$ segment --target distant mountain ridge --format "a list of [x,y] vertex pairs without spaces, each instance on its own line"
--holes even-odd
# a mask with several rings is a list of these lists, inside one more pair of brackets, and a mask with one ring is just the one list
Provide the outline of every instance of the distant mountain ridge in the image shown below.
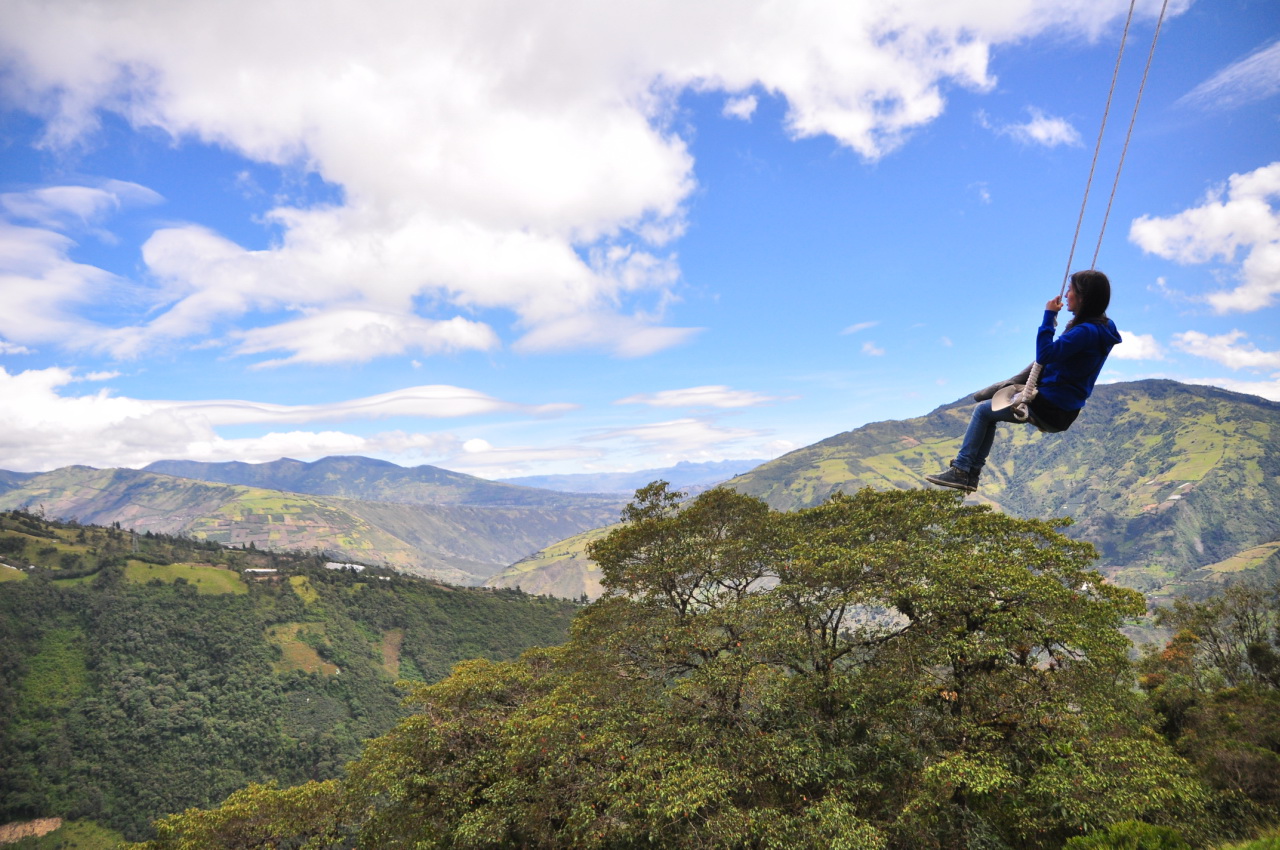
[[36,476],[39,473],[32,473],[16,472],[0,469],[0,493],[19,486],[24,482]]
[[[1029,427],[1002,427],[977,494],[969,498],[1022,517],[1074,517],[1068,535],[1095,543],[1101,554],[1099,568],[1113,579],[1159,600],[1250,570],[1280,574],[1280,530],[1280,403],[1211,387],[1162,380],[1100,385],[1074,427],[1061,435],[1043,435]],[[944,469],[959,447],[973,402],[966,397],[916,418],[875,422],[797,450],[732,479],[725,485],[761,498],[776,509],[793,510],[818,504],[837,491],[925,487],[922,475]],[[562,540],[488,580],[491,586],[518,586],[534,594],[560,587],[583,593],[599,583],[580,550],[585,536],[579,536],[577,548]]]
[[590,473],[530,476],[500,479],[504,483],[578,493],[601,493],[630,495],[636,490],[658,480],[666,480],[673,489],[700,492],[765,463],[764,459],[728,460],[712,462],[681,462],[671,467],[648,469],[634,472]]
[[156,461],[145,467],[145,471],[205,481],[324,496],[334,496],[364,500],[426,505],[474,505],[492,507],[547,507],[613,504],[617,499],[599,497],[592,499],[534,487],[497,482],[428,465],[405,467],[383,460],[357,456],[329,456],[313,462],[304,462],[288,458],[262,463],[227,462],[217,463],[176,460]]
[[[0,509],[24,508],[78,521],[164,533],[190,535],[230,545],[283,550],[322,550],[342,559],[379,564],[457,584],[475,585],[514,561],[554,541],[616,520],[620,503],[616,500],[547,493],[501,484],[493,492],[476,485],[469,495],[496,493],[508,502],[491,505],[460,503],[472,482],[449,479],[453,502],[417,503],[366,500],[213,482],[129,469],[96,469],[77,465],[11,481],[0,478]],[[395,489],[366,476],[345,489],[395,494]],[[527,490],[531,504],[509,504]],[[336,467],[318,462],[310,467],[332,473]],[[308,476],[295,474],[295,482],[305,487]],[[367,472],[381,463],[355,464]],[[388,463],[393,479],[401,468]],[[411,493],[423,499],[424,486]],[[340,480],[331,489],[344,489]]]

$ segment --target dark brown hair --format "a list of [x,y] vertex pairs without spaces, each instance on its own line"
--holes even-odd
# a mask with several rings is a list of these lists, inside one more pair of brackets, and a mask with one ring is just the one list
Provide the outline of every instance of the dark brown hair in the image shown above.
[[1063,331],[1068,330],[1080,323],[1088,322],[1104,325],[1109,321],[1106,312],[1109,305],[1111,291],[1109,279],[1101,271],[1090,269],[1075,272],[1070,279],[1070,285],[1076,292],[1078,306],[1074,316]]

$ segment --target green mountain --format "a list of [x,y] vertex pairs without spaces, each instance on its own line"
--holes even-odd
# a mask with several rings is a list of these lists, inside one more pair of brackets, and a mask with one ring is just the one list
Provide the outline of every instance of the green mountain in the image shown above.
[[[1075,426],[1064,434],[1046,435],[1027,427],[1002,427],[978,492],[970,500],[991,503],[1005,512],[1022,517],[1074,517],[1069,535],[1095,543],[1101,554],[1100,569],[1118,583],[1138,589],[1157,601],[1246,570],[1280,573],[1280,404],[1215,388],[1154,380],[1099,386]],[[727,486],[761,498],[777,509],[792,510],[816,505],[838,490],[922,488],[922,475],[943,469],[959,447],[972,403],[966,398],[917,418],[872,423],[790,453],[731,480]],[[488,584],[542,592],[572,583],[563,573],[570,555],[584,561],[582,537],[575,552],[569,541],[558,543],[492,578]],[[543,577],[536,565],[544,559],[553,575]]]
[[[26,478],[0,493],[0,509],[28,508],[52,516],[170,534],[185,534],[234,546],[252,546],[258,549],[324,551],[336,558],[386,566],[459,584],[476,584],[516,560],[552,542],[615,520],[618,503],[567,496],[557,504],[554,494],[542,494],[543,504],[478,506],[462,504],[404,504],[301,494],[241,485],[213,483],[129,469],[96,469],[75,465]],[[518,492],[525,489],[500,485],[498,490]]]
[[596,495],[572,494],[490,481],[428,465],[406,468],[386,461],[356,456],[331,456],[309,463],[286,458],[271,462],[254,464],[240,462],[210,463],[171,460],[157,461],[144,468],[148,472],[212,482],[315,495],[333,496],[370,501],[431,505],[466,505],[496,507],[616,507],[617,499]]
[[52,521],[24,512],[0,512],[0,822],[56,817],[88,819],[136,838],[147,835],[152,818],[193,806],[207,806],[251,782],[277,781],[284,785],[337,776],[369,737],[383,734],[406,712],[396,680],[436,681],[465,658],[512,659],[531,646],[561,644],[577,605],[513,592],[452,587],[386,570],[326,569],[323,556],[230,549],[207,541]]

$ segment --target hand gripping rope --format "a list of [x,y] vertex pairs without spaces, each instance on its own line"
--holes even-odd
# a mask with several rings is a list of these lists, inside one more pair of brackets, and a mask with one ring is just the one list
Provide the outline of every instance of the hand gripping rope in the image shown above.
[[[1137,0],[1131,0],[1090,168],[1060,292],[1059,299],[1065,294],[1070,278],[1070,271],[1105,131],[1108,116]],[[1164,0],[1155,28],[1148,56],[1132,112],[1128,129],[1123,145],[1090,268],[1095,267],[1131,137],[1168,3]],[[1038,394],[1037,385],[1042,369],[1041,364],[1037,362],[1032,365],[1025,387],[1014,393],[1012,401],[1015,419],[1020,422],[1026,422],[1031,416],[1029,405]]]

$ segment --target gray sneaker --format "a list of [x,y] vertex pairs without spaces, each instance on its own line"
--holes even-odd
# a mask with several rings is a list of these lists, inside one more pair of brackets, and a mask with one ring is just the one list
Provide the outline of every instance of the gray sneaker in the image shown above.
[[960,469],[953,464],[945,471],[939,474],[925,476],[925,480],[936,485],[957,489],[967,492],[974,492],[977,488],[978,474]]

